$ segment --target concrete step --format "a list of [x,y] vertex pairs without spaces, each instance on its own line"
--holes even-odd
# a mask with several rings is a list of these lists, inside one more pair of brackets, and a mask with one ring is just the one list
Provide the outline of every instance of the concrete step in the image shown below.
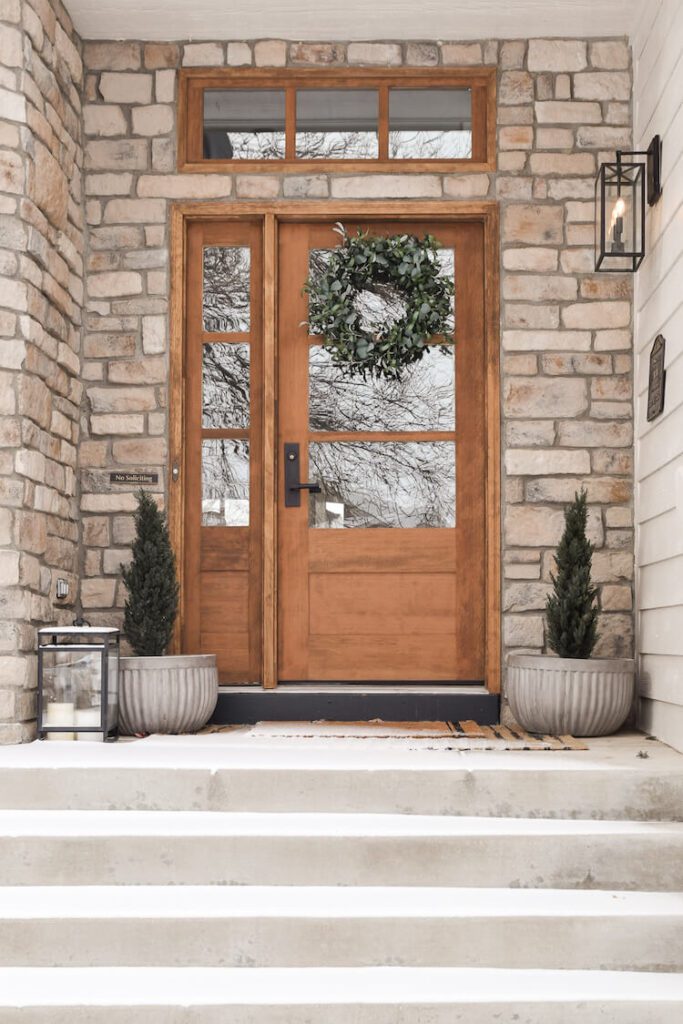
[[11,809],[258,811],[387,813],[623,820],[681,820],[683,816],[683,756],[638,734],[592,740],[588,751],[523,752],[452,751],[430,748],[430,740],[295,741],[250,739],[248,730],[233,733],[192,737],[151,737],[142,741],[103,745],[94,743],[38,743],[0,749],[0,808]]
[[370,967],[387,965],[413,967],[463,967],[683,971],[683,894],[511,889],[286,887],[113,886],[109,887],[30,887],[0,888],[0,962],[3,966],[228,967]]
[[595,1024],[680,1024],[683,1001],[683,976],[673,974],[588,971],[511,971],[507,970],[393,967],[389,968],[229,969],[203,968],[70,968],[64,969],[0,968],[0,1018],[4,1024],[202,1024],[325,1024],[503,1024]]
[[6,885],[162,885],[185,884],[298,885],[381,885],[597,889],[683,891],[683,824],[665,822],[585,821],[411,815],[100,811],[1,811],[0,816],[0,877]]

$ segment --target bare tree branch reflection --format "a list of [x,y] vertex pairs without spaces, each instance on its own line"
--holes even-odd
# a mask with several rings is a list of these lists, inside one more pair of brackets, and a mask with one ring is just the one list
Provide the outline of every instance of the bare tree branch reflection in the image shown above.
[[249,524],[249,441],[240,439],[203,439],[202,444],[202,526],[243,526]]
[[202,374],[202,427],[207,428],[247,428],[249,424],[250,382],[250,346],[246,344],[214,343],[203,345]]
[[389,132],[389,152],[391,157],[397,159],[469,159],[472,154],[472,138],[471,131],[449,130],[401,130]]
[[406,368],[401,380],[367,379],[346,375],[332,359],[328,351],[320,346],[311,346],[309,361],[309,424],[313,431],[329,431],[372,430],[391,432],[434,430],[453,430],[455,426],[455,369],[452,347],[432,346],[421,361]]
[[250,251],[248,247],[214,247],[204,247],[203,254],[203,320],[204,330],[211,332],[239,332],[248,331],[250,326]]
[[451,442],[376,442],[359,440],[351,442],[309,443],[309,478],[320,484],[323,493],[310,496],[309,521],[311,526],[327,528],[428,527],[450,527],[455,525],[455,444]]

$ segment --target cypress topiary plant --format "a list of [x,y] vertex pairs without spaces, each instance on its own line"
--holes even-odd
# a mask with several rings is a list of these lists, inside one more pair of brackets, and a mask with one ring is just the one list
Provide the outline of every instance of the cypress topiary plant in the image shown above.
[[132,549],[132,560],[128,566],[122,566],[122,575],[128,594],[125,606],[124,633],[136,656],[160,656],[164,654],[171,638],[178,609],[179,587],[177,577],[175,556],[171,546],[165,514],[160,511],[156,503],[148,493],[141,490],[138,495],[138,505],[135,517],[136,534]]
[[562,658],[589,659],[598,640],[597,626],[598,611],[595,602],[597,592],[591,581],[592,556],[594,548],[586,537],[587,511],[587,492],[583,490],[565,510],[565,528],[556,553],[557,575],[551,575],[554,591],[548,596],[546,610],[549,647]]

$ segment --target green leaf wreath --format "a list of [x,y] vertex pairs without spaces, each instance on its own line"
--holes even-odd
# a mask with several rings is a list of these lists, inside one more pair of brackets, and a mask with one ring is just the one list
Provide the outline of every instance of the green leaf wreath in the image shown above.
[[[444,342],[451,342],[453,282],[449,275],[444,275],[437,257],[440,245],[432,235],[421,238],[409,234],[381,237],[359,229],[356,235],[350,236],[341,223],[334,228],[343,240],[308,278],[303,289],[309,296],[308,326],[311,333],[321,336],[334,361],[348,374],[398,380],[404,368],[421,360],[427,351],[427,342],[435,336],[443,336]],[[373,297],[384,302],[374,319],[367,314],[367,301]]]

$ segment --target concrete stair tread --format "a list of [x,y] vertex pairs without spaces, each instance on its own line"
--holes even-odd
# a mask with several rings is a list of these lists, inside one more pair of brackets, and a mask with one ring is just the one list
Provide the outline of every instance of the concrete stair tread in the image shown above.
[[173,811],[0,810],[0,837],[60,837],[170,836],[190,839],[197,836],[300,837],[418,837],[483,836],[531,837],[584,836],[589,837],[622,836],[683,838],[683,822],[532,818],[509,818],[406,814],[348,813]]
[[262,918],[389,919],[414,918],[490,918],[527,917],[559,919],[630,917],[683,918],[683,893],[625,891],[385,886],[355,888],[331,886],[120,886],[34,886],[0,887],[0,921],[54,919],[98,920],[126,918],[198,919],[230,917]]
[[85,1007],[146,1006],[335,1005],[382,1004],[395,1006],[449,1004],[575,1004],[579,1002],[634,1003],[667,1003],[683,1001],[683,974],[610,971],[514,970],[495,968],[254,968],[106,968],[0,968],[0,1008],[48,1006]]

